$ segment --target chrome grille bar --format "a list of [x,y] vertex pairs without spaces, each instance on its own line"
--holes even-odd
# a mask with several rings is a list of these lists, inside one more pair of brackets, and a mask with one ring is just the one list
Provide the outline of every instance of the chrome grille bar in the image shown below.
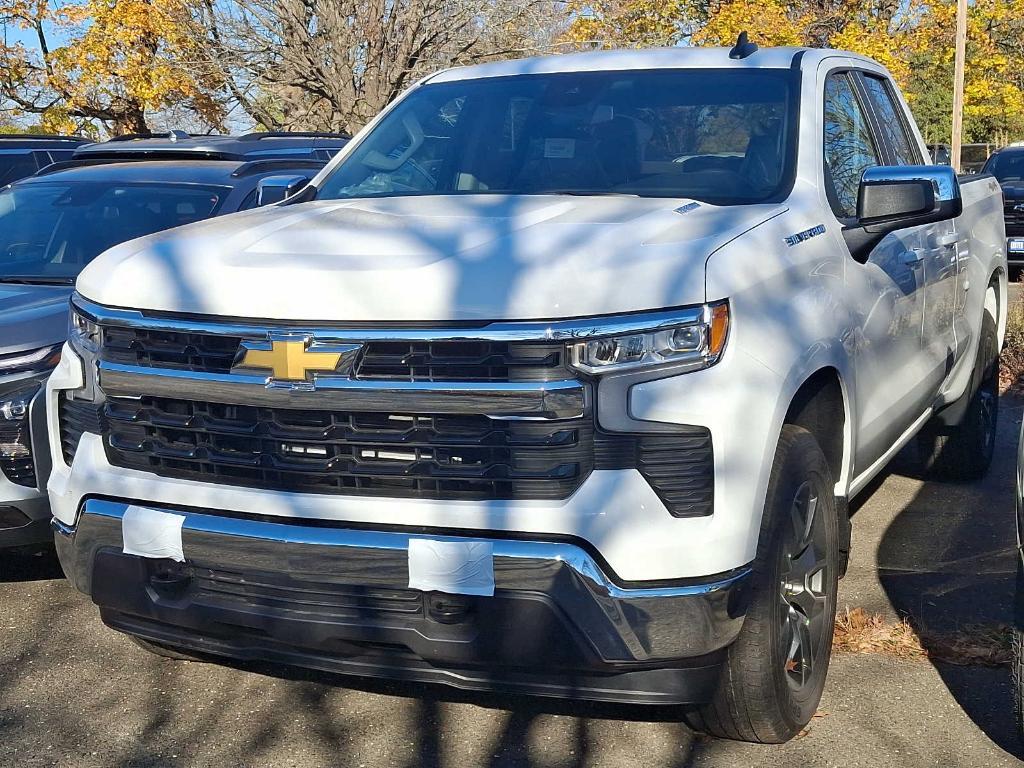
[[450,382],[366,381],[337,377],[316,378],[308,388],[276,387],[263,375],[222,374],[132,366],[102,361],[99,365],[100,387],[107,396],[136,397],[144,395],[173,398],[196,396],[212,402],[316,410],[343,410],[371,412],[458,414],[471,414],[505,418],[569,419],[582,417],[587,409],[586,386],[576,379],[547,382]]
[[76,294],[72,301],[77,310],[103,325],[132,327],[199,334],[214,334],[247,338],[266,339],[269,333],[283,330],[311,336],[322,342],[419,341],[571,341],[581,339],[634,333],[699,321],[703,318],[703,307],[692,307],[655,312],[551,321],[536,320],[485,322],[473,327],[399,327],[380,325],[347,328],[342,325],[324,325],[303,321],[259,324],[240,321],[210,322],[196,318],[146,315],[139,311],[106,307],[89,301]]

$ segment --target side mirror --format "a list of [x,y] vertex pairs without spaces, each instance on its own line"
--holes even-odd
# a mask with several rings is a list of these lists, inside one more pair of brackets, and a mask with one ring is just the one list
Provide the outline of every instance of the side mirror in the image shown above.
[[931,165],[927,166],[877,166],[865,170],[859,188],[856,225],[844,229],[843,235],[855,260],[861,263],[866,262],[871,252],[886,235],[896,231],[955,218],[961,214],[963,206],[959,183],[955,170],[948,166]]
[[297,175],[278,175],[265,177],[258,182],[256,203],[257,207],[282,202],[300,192],[309,183],[309,177]]

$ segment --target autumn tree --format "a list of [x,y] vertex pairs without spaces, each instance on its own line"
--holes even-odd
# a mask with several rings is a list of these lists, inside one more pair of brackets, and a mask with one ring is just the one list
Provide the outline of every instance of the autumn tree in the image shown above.
[[[742,30],[760,45],[830,47],[867,55],[885,65],[901,85],[929,142],[949,141],[952,102],[955,0],[702,0],[609,0],[569,3],[573,17],[565,40],[578,46],[630,47],[652,45],[732,45]],[[970,141],[1003,141],[1024,136],[1024,0],[973,0],[968,10],[968,39],[965,96],[965,140]]]
[[[45,0],[0,0],[0,19],[29,31],[34,44],[0,44],[0,99],[15,113],[37,116],[45,129],[64,131],[99,125],[111,133],[148,132],[150,114],[170,105],[185,105],[212,127],[221,127],[224,115],[223,82],[202,65],[198,48],[201,44],[187,0],[86,0],[52,6]],[[62,41],[54,47],[50,39]]]

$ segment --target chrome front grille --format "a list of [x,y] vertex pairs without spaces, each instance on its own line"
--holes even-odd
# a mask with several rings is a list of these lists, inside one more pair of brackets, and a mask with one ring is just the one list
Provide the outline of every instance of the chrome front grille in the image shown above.
[[[406,341],[370,341],[365,343],[356,361],[353,375],[355,379],[369,381],[450,382],[553,381],[572,377],[564,363],[564,345],[560,343],[534,343],[487,340],[457,340],[427,341],[410,340]],[[229,374],[243,336],[113,326],[105,329],[102,360],[116,364],[218,374]]]
[[[111,466],[195,481],[292,492],[448,500],[563,499],[574,493],[594,470],[637,470],[675,517],[712,515],[714,490],[713,451],[710,432],[701,426],[666,425],[655,432],[605,434],[596,426],[592,382],[567,367],[566,345],[595,335],[628,334],[663,323],[679,324],[679,312],[553,322],[491,323],[476,327],[284,327],[173,317],[152,317],[136,311],[104,308],[75,297],[75,307],[101,329],[102,341],[85,391],[95,394],[95,403],[61,396],[58,412],[64,460],[72,463],[83,432],[99,434]],[[282,370],[279,360],[265,370],[236,365],[243,342],[258,341],[272,347],[283,337],[303,340],[298,352],[361,345],[352,368],[311,369],[305,379],[273,378],[268,372]]]

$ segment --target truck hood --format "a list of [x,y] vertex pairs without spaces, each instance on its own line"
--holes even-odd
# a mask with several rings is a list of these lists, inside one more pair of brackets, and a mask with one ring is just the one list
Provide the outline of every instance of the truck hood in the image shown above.
[[68,304],[71,288],[63,286],[31,285],[0,283],[0,354],[36,349],[66,340],[68,325]]
[[721,207],[691,201],[618,196],[596,197],[468,195],[464,196],[417,196],[318,202],[264,209],[205,221],[123,244],[106,252],[85,269],[76,286],[83,296],[104,305],[165,312],[296,321],[470,321],[562,318],[664,308],[705,301],[705,261],[716,248],[786,209],[773,205]]

